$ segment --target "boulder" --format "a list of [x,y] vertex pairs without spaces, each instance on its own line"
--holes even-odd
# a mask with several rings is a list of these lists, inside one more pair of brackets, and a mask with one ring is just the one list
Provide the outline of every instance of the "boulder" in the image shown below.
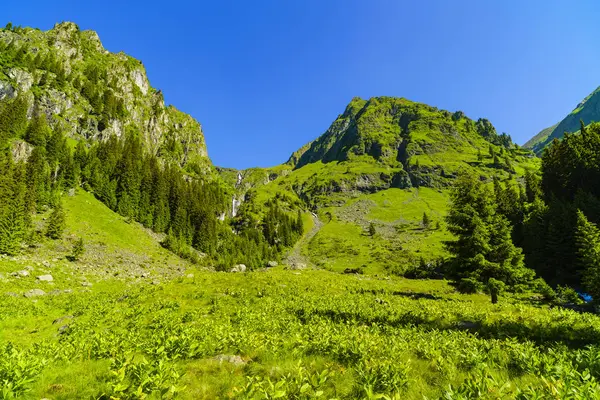
[[242,359],[239,355],[226,355],[222,354],[214,357],[214,360],[219,362],[220,363],[227,362],[236,365],[236,366],[245,365],[247,362]]
[[278,265],[279,264],[275,261],[268,261],[267,266],[269,268],[277,267]]
[[307,266],[305,263],[295,262],[290,265],[289,269],[294,270],[302,270],[307,268]]
[[246,272],[247,267],[243,264],[236,264],[238,265],[234,265],[230,272]]
[[40,296],[44,296],[46,294],[43,290],[39,289],[31,289],[23,294],[24,296],[24,297],[28,298]]
[[37,280],[47,282],[52,282],[53,280],[53,279],[52,275],[48,274],[44,275],[37,276]]

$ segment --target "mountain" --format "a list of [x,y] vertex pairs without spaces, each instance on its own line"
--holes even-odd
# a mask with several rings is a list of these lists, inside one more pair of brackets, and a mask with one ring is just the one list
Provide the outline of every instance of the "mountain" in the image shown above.
[[75,23],[64,22],[47,31],[29,28],[10,27],[0,30],[0,101],[20,97],[26,102],[28,116],[41,113],[46,114],[53,129],[60,129],[71,139],[93,141],[102,140],[114,135],[122,138],[128,132],[140,132],[144,146],[150,153],[174,162],[185,168],[188,173],[207,174],[211,167],[201,126],[195,119],[171,106],[166,106],[161,91],[150,86],[143,63],[121,52],[116,54],[105,50],[97,34],[92,31],[81,31]]
[[[311,263],[338,271],[363,265],[372,272],[384,271],[401,273],[424,256],[429,262],[444,256],[443,242],[451,237],[444,227],[444,217],[447,207],[449,189],[460,172],[466,170],[474,172],[487,181],[496,176],[506,181],[523,175],[526,169],[535,169],[539,163],[532,152],[518,147],[505,135],[498,135],[492,124],[486,119],[472,120],[459,111],[454,113],[402,98],[376,97],[368,100],[354,98],[324,134],[292,154],[286,164],[272,168],[241,171],[237,174],[227,172],[230,182],[236,181],[239,199],[243,199],[240,209],[242,214],[257,213],[273,198],[289,206],[304,204],[313,212],[313,226],[316,231],[293,252],[290,263]],[[372,223],[377,233],[373,238],[367,233]],[[423,213],[428,213],[430,224],[423,225]]]
[[576,108],[562,120],[558,123],[541,131],[527,142],[523,147],[531,149],[538,155],[556,138],[558,139],[562,138],[565,132],[573,133],[579,131],[581,127],[581,120],[585,125],[589,125],[590,123],[600,121],[600,87],[599,87],[578,104]]

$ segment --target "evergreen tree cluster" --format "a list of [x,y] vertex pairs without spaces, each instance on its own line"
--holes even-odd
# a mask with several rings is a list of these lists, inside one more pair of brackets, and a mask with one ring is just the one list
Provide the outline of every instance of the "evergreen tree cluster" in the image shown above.
[[489,142],[494,144],[505,148],[509,148],[513,147],[513,142],[511,136],[505,133],[498,134],[495,128],[490,121],[486,119],[480,118],[475,124],[475,128],[479,135],[480,135]]
[[[32,232],[31,216],[49,208],[54,209],[48,219],[45,234],[52,239],[61,239],[65,220],[59,196],[68,189],[82,186],[110,208],[125,217],[166,235],[163,246],[182,256],[198,262],[201,252],[207,255],[223,270],[238,262],[253,268],[264,266],[267,261],[277,258],[283,248],[293,245],[303,232],[301,211],[284,210],[275,199],[268,203],[263,219],[255,224],[240,224],[239,220],[248,220],[243,208],[233,225],[218,221],[218,216],[226,212],[229,205],[229,196],[218,182],[206,182],[186,176],[179,166],[171,164],[145,150],[137,132],[128,132],[123,140],[113,136],[102,142],[98,142],[89,147],[81,140],[72,151],[63,133],[50,128],[45,114],[36,114],[28,122],[27,115],[27,102],[18,97],[10,101],[0,102],[0,253],[15,255]],[[16,139],[26,140],[33,148],[26,162],[15,163],[11,152],[12,142]]]
[[[458,239],[447,244],[452,256],[450,272],[454,279],[485,283],[493,278],[509,286],[530,281],[533,277],[530,272],[534,270],[553,286],[566,285],[590,294],[596,299],[600,298],[600,230],[596,225],[600,220],[600,124],[593,124],[588,127],[582,126],[580,134],[566,134],[562,141],[555,140],[543,153],[541,173],[527,170],[522,183],[493,179],[493,193],[478,178],[465,176],[459,179],[452,195],[452,203],[447,220],[449,229]],[[524,268],[520,248],[522,249],[529,272]]]
[[472,291],[482,284],[488,286],[493,296],[498,294],[499,288],[502,284],[516,290],[531,283],[534,277],[534,272],[524,266],[522,250],[513,244],[511,223],[502,210],[507,209],[509,215],[513,212],[512,206],[508,204],[512,196],[512,187],[504,190],[498,181],[495,185],[495,194],[476,176],[467,173],[459,177],[451,194],[451,206],[446,219],[449,231],[456,236],[456,240],[446,242],[446,247],[453,256],[447,266],[447,274],[459,284],[464,291]]
[[[600,128],[600,124],[593,124],[586,128],[582,123],[581,134],[566,134],[562,141],[555,140],[545,151],[542,157],[541,177],[530,178],[527,188],[527,197],[531,204],[525,219],[525,227],[528,240],[524,245],[528,262],[552,283],[570,285],[578,289],[591,290],[586,281],[591,264],[589,256],[581,257],[583,243],[588,243],[596,241],[592,233],[594,224],[600,222]],[[591,236],[587,240],[581,237],[587,233]]]

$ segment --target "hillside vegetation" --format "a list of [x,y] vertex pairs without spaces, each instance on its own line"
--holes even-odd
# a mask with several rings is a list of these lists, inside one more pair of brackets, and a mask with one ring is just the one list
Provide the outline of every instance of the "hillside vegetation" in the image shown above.
[[[262,171],[262,180],[246,180],[242,171],[242,185],[248,183],[247,207],[257,209],[270,198],[279,197],[293,203],[303,202],[319,216],[323,226],[302,251],[317,266],[338,271],[363,267],[361,271],[403,273],[420,263],[437,263],[447,255],[442,242],[451,238],[445,227],[444,219],[448,206],[448,190],[460,173],[470,172],[491,183],[493,176],[505,182],[521,179],[527,169],[536,170],[540,161],[532,153],[513,144],[508,135],[498,134],[492,124],[484,119],[473,121],[460,112],[453,113],[400,98],[381,97],[368,100],[355,98],[325,133],[293,154],[285,165]],[[376,233],[370,236],[368,229],[373,224]],[[426,227],[423,223],[424,212],[429,220]],[[260,170],[253,169],[254,177]]]
[[586,125],[600,121],[600,88],[597,89],[580,102],[574,110],[570,113],[561,121],[557,124],[543,130],[524,144],[524,148],[532,149],[536,154],[541,155],[544,149],[548,147],[551,142],[555,139],[561,139],[565,133],[574,133],[579,131],[581,126],[581,121]]

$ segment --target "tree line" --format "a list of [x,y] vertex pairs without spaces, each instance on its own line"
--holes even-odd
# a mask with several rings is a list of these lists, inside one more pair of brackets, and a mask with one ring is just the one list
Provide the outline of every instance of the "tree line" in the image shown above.
[[[27,101],[21,97],[0,103],[0,253],[17,254],[23,243],[40,241],[40,232],[36,232],[31,222],[34,215],[51,209],[60,210],[60,196],[69,189],[80,187],[92,193],[108,207],[126,218],[166,235],[163,245],[174,252],[193,261],[199,261],[200,252],[209,256],[218,268],[225,269],[236,263],[243,263],[252,268],[264,266],[268,260],[276,259],[285,247],[293,245],[303,231],[300,211],[283,210],[276,199],[268,203],[264,217],[253,224],[238,224],[239,219],[247,219],[243,213],[232,221],[219,221],[218,217],[228,211],[230,195],[219,180],[203,180],[185,175],[180,167],[147,152],[138,132],[130,130],[121,139],[113,135],[106,140],[89,144],[82,140],[71,146],[62,131],[50,129],[47,115],[37,112],[31,120],[27,119]],[[26,159],[15,161],[11,150],[16,139],[23,139],[31,145],[31,152]],[[56,239],[61,237],[63,218],[49,218],[46,236]]]
[[[533,287],[548,294],[552,291],[545,282],[558,289],[562,285],[590,294],[593,298],[600,299],[600,230],[596,225],[600,220],[600,124],[593,124],[587,127],[583,125],[579,134],[566,134],[563,140],[555,140],[543,153],[541,171],[528,171],[520,182],[511,178],[502,182],[496,177],[491,185],[473,175],[463,174],[457,181],[451,195],[451,204],[447,220],[449,229],[457,238],[445,244],[452,255],[447,265],[447,274],[465,290],[473,290],[484,285],[493,293],[503,289],[520,290]],[[535,278],[536,274],[544,280]]]

